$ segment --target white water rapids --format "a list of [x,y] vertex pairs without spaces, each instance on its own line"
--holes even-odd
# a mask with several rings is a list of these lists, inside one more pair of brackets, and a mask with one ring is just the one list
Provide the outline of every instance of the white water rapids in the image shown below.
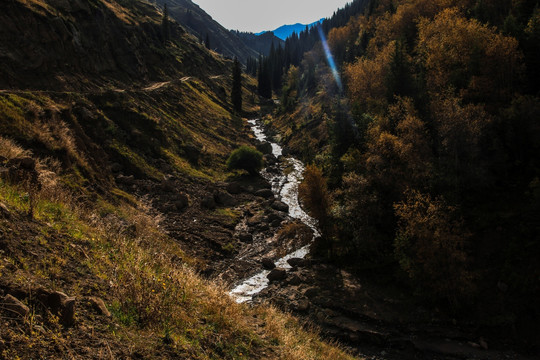
[[[298,187],[303,178],[304,164],[300,161],[291,157],[286,157],[280,164],[280,172],[276,174],[265,170],[261,171],[262,176],[271,183],[273,191],[277,198],[289,206],[289,216],[298,219],[311,228],[314,232],[314,237],[319,236],[316,220],[304,212],[300,206],[298,199]],[[251,301],[253,296],[268,286],[269,282],[267,276],[270,271],[264,270],[242,281],[240,284],[230,291],[230,295],[239,303],[244,302]],[[256,138],[261,141],[270,143],[272,147],[272,153],[276,158],[282,155],[282,148],[277,144],[269,141],[263,131],[258,119],[249,121]],[[310,244],[303,247],[275,261],[276,267],[287,269],[292,268],[286,261],[292,258],[303,258],[308,254]]]

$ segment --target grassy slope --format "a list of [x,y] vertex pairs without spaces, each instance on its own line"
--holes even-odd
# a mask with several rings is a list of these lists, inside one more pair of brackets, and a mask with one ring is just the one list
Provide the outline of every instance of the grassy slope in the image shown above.
[[[0,308],[0,358],[154,358],[227,359],[286,358],[290,359],[349,358],[341,350],[323,342],[294,318],[267,307],[251,308],[233,303],[220,285],[201,278],[193,269],[199,260],[188,256],[174,239],[165,234],[160,225],[161,216],[143,199],[130,194],[129,189],[116,184],[110,165],[119,162],[125,174],[149,182],[159,182],[165,173],[171,173],[186,184],[203,184],[227,177],[224,161],[231,149],[245,142],[244,121],[230,115],[227,109],[228,76],[223,76],[229,65],[201,49],[185,35],[183,42],[169,52],[182,51],[191,64],[205,62],[209,67],[190,71],[189,63],[170,76],[171,82],[153,91],[114,84],[117,90],[90,89],[83,92],[48,92],[11,90],[0,95],[0,165],[12,158],[31,155],[36,161],[42,189],[0,180],[0,258],[0,295],[13,294],[30,307],[30,314],[24,317],[15,316],[2,304]],[[63,326],[56,315],[39,300],[36,294],[40,288],[61,291],[76,298],[75,326]],[[126,5],[107,1],[119,18],[132,23],[135,16]],[[102,297],[112,314],[111,318],[99,314],[89,303],[90,296]],[[48,2],[26,1],[46,16],[51,9]],[[200,151],[195,161],[188,153],[194,148]],[[33,217],[28,216],[32,203]]]

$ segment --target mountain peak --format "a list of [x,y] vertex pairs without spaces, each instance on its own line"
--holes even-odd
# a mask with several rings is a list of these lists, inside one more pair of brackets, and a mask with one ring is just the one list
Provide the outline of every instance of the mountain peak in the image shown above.
[[287,37],[288,37],[294,33],[299,33],[305,29],[306,27],[310,28],[322,22],[325,18],[321,18],[321,19],[312,23],[308,24],[303,24],[299,23],[287,25],[283,25],[273,30],[256,33],[256,35],[261,35],[269,32],[273,32],[275,36],[285,41]]

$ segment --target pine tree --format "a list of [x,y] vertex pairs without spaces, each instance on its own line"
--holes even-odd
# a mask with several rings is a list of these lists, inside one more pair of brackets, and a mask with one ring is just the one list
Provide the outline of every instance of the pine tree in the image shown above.
[[164,43],[165,43],[170,40],[170,27],[168,13],[168,8],[166,3],[165,2],[163,10],[162,27],[162,34]]
[[232,71],[232,81],[231,100],[233,107],[233,111],[240,113],[242,110],[242,71],[238,60],[235,56]]
[[205,40],[205,47],[208,49],[212,48],[211,47],[209,34],[207,32]]

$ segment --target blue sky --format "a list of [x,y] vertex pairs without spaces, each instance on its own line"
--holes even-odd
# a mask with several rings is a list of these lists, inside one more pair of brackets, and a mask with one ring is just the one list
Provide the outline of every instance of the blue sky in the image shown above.
[[228,29],[246,31],[257,32],[275,29],[282,25],[298,23],[308,24],[323,18],[331,16],[337,9],[342,7],[351,0],[192,0],[208,13],[215,20]]

